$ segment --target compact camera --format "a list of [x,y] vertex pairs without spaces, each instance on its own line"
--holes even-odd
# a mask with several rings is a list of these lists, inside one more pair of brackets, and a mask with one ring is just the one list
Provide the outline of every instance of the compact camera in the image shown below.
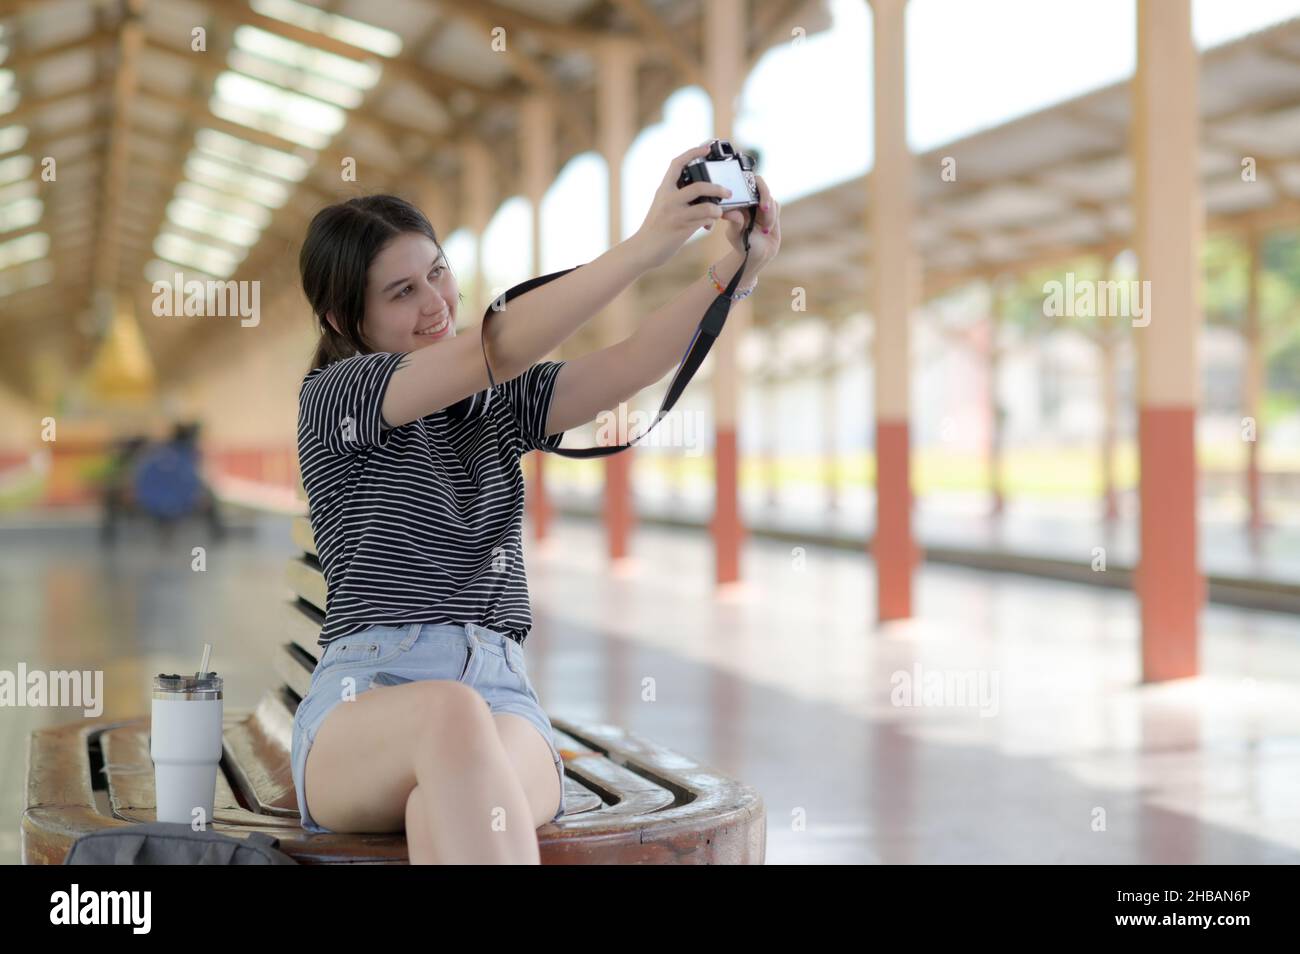
[[759,192],[753,169],[756,162],[752,157],[736,151],[729,141],[714,139],[709,142],[710,151],[707,156],[694,159],[685,164],[676,186],[682,188],[696,182],[703,181],[717,183],[731,190],[731,196],[725,199],[712,196],[704,196],[694,199],[691,204],[708,202],[720,204],[722,211],[755,207],[759,202]]

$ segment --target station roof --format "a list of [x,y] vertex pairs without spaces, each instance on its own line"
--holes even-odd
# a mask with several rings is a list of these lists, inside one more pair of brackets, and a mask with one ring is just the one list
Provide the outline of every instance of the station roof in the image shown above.
[[[1122,81],[915,155],[914,185],[917,205],[913,239],[922,259],[924,298],[992,275],[1062,262],[1083,254],[1115,254],[1133,243],[1133,174],[1128,143],[1132,84]],[[1300,19],[1293,19],[1204,52],[1200,61],[1199,106],[1202,119],[1200,168],[1208,230],[1283,227],[1300,223]],[[814,315],[835,318],[868,310],[870,243],[866,213],[870,198],[869,173],[782,205],[782,248],[753,295],[755,323],[797,322]],[[673,262],[656,276],[652,297],[664,297],[698,270],[693,263]],[[790,291],[795,285],[807,289],[807,315],[792,314]],[[940,174],[946,157],[955,159],[956,181],[945,181]],[[1253,181],[1242,173],[1246,159],[1253,160]]]
[[[55,348],[69,368],[85,364],[102,332],[104,288],[125,292],[146,315],[153,279],[170,280],[180,264],[192,278],[293,277],[296,251],[312,213],[327,203],[362,192],[397,191],[409,195],[459,174],[460,142],[473,138],[488,144],[495,204],[518,190],[520,106],[532,94],[548,99],[557,112],[557,171],[571,156],[595,148],[596,53],[605,40],[634,42],[639,54],[636,130],[658,121],[663,102],[676,88],[702,82],[703,0],[318,0],[0,0],[0,316],[25,347],[0,349],[0,383],[30,394],[34,351]],[[746,70],[773,44],[788,38],[793,24],[815,33],[830,24],[824,0],[764,0],[744,24]],[[164,378],[177,366],[167,356],[190,350],[207,329],[188,323],[140,322],[146,344]],[[356,183],[341,182],[340,162],[354,157],[359,171]],[[454,223],[462,219],[455,189],[440,212]],[[488,46],[497,27],[507,31],[498,56]],[[54,182],[42,175],[47,155],[57,162]]]
[[[31,393],[35,351],[56,349],[70,368],[86,362],[99,335],[93,292],[107,285],[135,296],[137,309],[147,308],[153,277],[170,278],[179,263],[194,277],[295,277],[296,250],[313,211],[347,195],[456,179],[465,139],[504,144],[489,150],[496,203],[518,190],[520,108],[526,97],[541,94],[557,107],[557,164],[595,147],[595,51],[605,38],[626,38],[641,50],[635,129],[658,121],[664,100],[677,88],[701,81],[702,0],[329,0],[312,6],[295,0],[125,0],[0,0],[0,321],[23,347],[0,349],[0,384]],[[1125,80],[916,155],[914,239],[921,255],[926,296],[981,278],[1092,253],[1114,253],[1131,243],[1130,84]],[[1200,80],[1203,194],[1210,229],[1292,225],[1300,215],[1300,20],[1291,20],[1203,53]],[[868,307],[868,175],[783,204],[783,248],[754,295],[757,325],[860,314]],[[811,33],[830,25],[825,0],[764,0],[747,24],[747,68],[798,24]],[[145,341],[164,379],[208,329],[181,322],[143,322]],[[684,254],[641,280],[644,301],[664,300],[698,275],[696,257]],[[506,55],[482,56],[486,35],[496,25],[509,31]],[[362,171],[357,183],[340,182],[339,162],[350,155]],[[794,286],[806,289],[808,313],[792,315],[789,296]],[[457,223],[464,215],[452,188],[440,213]],[[58,180],[44,181],[41,159],[57,158]],[[955,182],[940,176],[948,157],[955,161]],[[1245,158],[1254,160],[1253,182],[1241,175]],[[191,49],[201,26],[205,52]]]

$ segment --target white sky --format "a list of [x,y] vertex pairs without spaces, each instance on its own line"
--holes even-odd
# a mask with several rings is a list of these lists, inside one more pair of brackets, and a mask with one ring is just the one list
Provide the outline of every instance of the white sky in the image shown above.
[[[1132,75],[1135,64],[1135,0],[909,0],[907,18],[908,139],[914,150],[925,150]],[[745,83],[736,125],[737,141],[760,152],[760,173],[784,203],[866,172],[872,161],[871,18],[866,0],[830,0],[833,22],[830,30],[769,50]],[[543,273],[591,261],[608,247],[606,172],[599,156],[591,152],[570,160],[543,202]],[[666,104],[663,123],[641,131],[624,164],[623,237],[636,232],[671,158],[712,135],[710,106],[701,89],[693,87],[677,91]],[[1199,48],[1214,46],[1300,14],[1300,0],[1193,0],[1193,31]],[[501,206],[484,236],[489,293],[531,277],[529,207],[518,197]],[[445,244],[457,276],[465,283],[473,272],[473,241],[462,231],[447,237]]]

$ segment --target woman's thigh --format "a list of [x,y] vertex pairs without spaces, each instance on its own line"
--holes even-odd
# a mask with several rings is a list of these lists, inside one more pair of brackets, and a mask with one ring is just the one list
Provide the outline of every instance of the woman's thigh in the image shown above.
[[[554,732],[527,677],[522,648],[505,635],[473,624],[417,624],[407,627],[378,627],[340,639],[329,648],[313,676],[312,687],[295,714],[293,766],[303,827],[313,831],[398,831],[404,826],[407,796],[417,783],[417,758],[457,762],[482,749],[488,732],[503,743],[540,824],[549,805],[557,818],[563,816],[563,764],[554,741]],[[495,728],[514,723],[513,730],[491,732]],[[548,759],[542,749],[549,749],[550,778],[545,777]],[[519,719],[500,718],[507,713]]]
[[328,830],[354,832],[392,832],[404,829],[407,798],[416,784],[417,758],[439,738],[464,738],[487,713],[476,711],[484,703],[470,687],[448,680],[424,680],[399,685],[371,687],[348,702],[336,704],[323,719],[308,753],[304,773],[305,792],[313,820]]

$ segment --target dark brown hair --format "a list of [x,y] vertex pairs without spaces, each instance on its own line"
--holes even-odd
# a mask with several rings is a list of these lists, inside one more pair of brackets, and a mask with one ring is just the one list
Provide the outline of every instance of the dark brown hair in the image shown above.
[[[409,201],[389,193],[355,197],[323,208],[311,219],[298,259],[303,291],[318,323],[321,336],[312,359],[311,371],[343,358],[374,352],[364,339],[362,330],[368,269],[380,251],[397,235],[414,232],[427,236],[446,256],[428,218]],[[335,331],[325,315],[332,311],[341,330]]]

